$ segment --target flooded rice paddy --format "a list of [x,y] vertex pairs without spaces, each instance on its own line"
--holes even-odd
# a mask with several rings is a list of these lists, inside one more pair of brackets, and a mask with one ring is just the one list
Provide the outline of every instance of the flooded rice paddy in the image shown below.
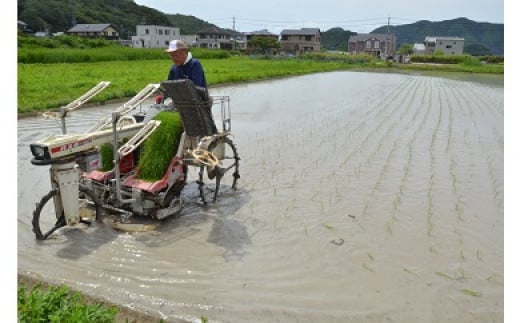
[[[55,121],[29,117],[18,121],[18,272],[54,283],[63,283],[84,292],[171,321],[198,322],[203,315],[212,322],[495,322],[504,321],[504,95],[503,84],[422,76],[352,72],[337,72],[211,89],[211,95],[231,95],[232,130],[241,160],[238,188],[235,192],[225,183],[217,202],[202,208],[198,205],[194,174],[182,193],[186,204],[181,216],[163,221],[155,231],[130,233],[116,231],[107,223],[61,229],[45,242],[36,241],[31,226],[33,207],[50,188],[48,167],[31,165],[29,144],[60,130]],[[69,132],[85,130],[99,118],[107,115],[119,105],[109,105],[75,111],[69,121]]]

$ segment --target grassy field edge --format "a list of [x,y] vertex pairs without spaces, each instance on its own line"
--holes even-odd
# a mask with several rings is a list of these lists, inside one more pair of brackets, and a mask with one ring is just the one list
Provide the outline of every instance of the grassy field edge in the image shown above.
[[[17,83],[17,116],[32,115],[39,112],[55,110],[70,103],[101,81],[110,81],[111,83],[106,89],[91,99],[91,103],[100,105],[117,100],[124,100],[132,97],[148,84],[166,80],[171,61],[164,59],[159,60],[119,61],[82,63],[42,64],[27,64],[19,63],[17,67],[18,76]],[[221,85],[235,84],[328,72],[339,71],[391,72],[402,73],[429,73],[433,71],[446,73],[491,74],[503,75],[503,64],[481,64],[476,66],[461,64],[401,64],[378,61],[365,62],[333,60],[303,59],[253,59],[242,56],[223,59],[202,59],[209,88]]]
[[[88,304],[103,304],[110,307],[116,307],[119,309],[114,322],[118,323],[122,322],[135,323],[157,323],[162,321],[160,318],[151,314],[142,312],[125,307],[100,298],[89,295],[68,286],[69,290],[79,292],[84,301]],[[60,285],[55,284],[23,274],[18,273],[17,278],[18,282],[18,286],[24,285],[28,291],[32,291],[34,287],[39,285],[44,290],[50,287],[59,287]]]

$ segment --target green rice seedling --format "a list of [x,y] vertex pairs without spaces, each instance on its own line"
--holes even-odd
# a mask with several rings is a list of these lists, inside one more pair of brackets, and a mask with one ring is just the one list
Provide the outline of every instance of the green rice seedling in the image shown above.
[[374,269],[370,268],[368,264],[367,263],[363,263],[363,265],[362,265],[365,270],[366,268],[366,270],[371,272],[375,272]]
[[435,274],[439,275],[438,276],[446,278],[451,280],[455,280],[455,278],[445,273],[441,272],[437,272],[439,271],[435,272]]
[[486,281],[491,282],[491,281],[496,279],[496,277],[497,279],[496,274],[493,274],[491,275],[485,279]]
[[99,168],[99,170],[104,172],[112,170],[114,168],[113,153],[113,148],[112,144],[108,143],[107,143],[100,145],[99,151],[101,159],[101,164]]
[[453,136],[452,132],[453,126],[453,114],[451,104],[448,103],[449,113],[449,121],[448,130],[447,143],[445,151],[447,152],[450,150],[452,138]]
[[403,267],[403,271],[404,271],[415,276],[419,276],[416,272],[412,271],[412,270],[405,267]]
[[463,289],[461,290],[464,294],[469,295],[475,297],[481,297],[482,295],[482,293],[475,291],[467,289]]
[[330,230],[334,230],[334,227],[330,225],[326,224],[323,225],[323,226],[328,229]]
[[386,226],[387,232],[391,235],[393,235],[393,231],[392,229],[393,225],[393,221],[388,221],[386,222]]
[[144,143],[141,152],[137,178],[148,181],[155,181],[162,178],[172,159],[177,151],[181,136],[184,130],[181,118],[179,112],[162,111],[153,118],[162,122],[158,128]]
[[363,218],[366,214],[369,206],[368,204],[368,201],[366,201],[362,212],[362,213]]

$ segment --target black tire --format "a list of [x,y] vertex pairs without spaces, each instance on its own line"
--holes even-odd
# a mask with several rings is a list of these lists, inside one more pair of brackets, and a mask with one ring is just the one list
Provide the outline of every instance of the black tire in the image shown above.
[[65,220],[63,212],[58,218],[54,226],[49,230],[45,233],[42,233],[40,226],[40,220],[41,212],[44,207],[47,203],[47,202],[55,197],[59,191],[58,189],[53,189],[47,194],[43,196],[39,203],[36,204],[36,207],[33,213],[32,226],[33,224],[33,231],[36,235],[36,239],[41,240],[45,240],[49,236],[56,230],[61,227],[65,226]]
[[[32,218],[33,231],[35,234],[37,240],[45,240],[53,233],[58,229],[66,225],[66,221],[64,216],[64,212],[58,217],[54,225],[50,229],[43,233],[41,227],[40,228],[41,213],[46,204],[50,201],[59,193],[59,189],[55,188],[45,195],[42,198],[39,203],[36,204],[36,208],[33,212],[33,220]],[[92,193],[87,189],[81,186],[80,187],[80,196],[85,195],[93,201],[95,206],[95,215],[97,219],[100,210],[99,204]]]

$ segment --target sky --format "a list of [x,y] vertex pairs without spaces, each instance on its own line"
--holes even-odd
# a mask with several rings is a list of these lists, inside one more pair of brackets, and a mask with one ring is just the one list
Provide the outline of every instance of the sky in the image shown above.
[[504,23],[504,2],[496,0],[397,0],[390,1],[374,0],[351,1],[331,0],[310,1],[302,0],[297,2],[282,0],[265,0],[259,1],[227,0],[213,1],[209,0],[189,1],[165,0],[134,0],[135,3],[156,9],[167,14],[176,14],[191,15],[223,28],[234,29],[241,32],[249,32],[265,29],[273,33],[278,34],[284,29],[317,28],[323,31],[336,27],[360,33],[367,33],[378,27],[385,25],[390,21],[390,25],[399,25],[410,24],[420,20],[438,21],[447,20],[463,17],[479,22]]

